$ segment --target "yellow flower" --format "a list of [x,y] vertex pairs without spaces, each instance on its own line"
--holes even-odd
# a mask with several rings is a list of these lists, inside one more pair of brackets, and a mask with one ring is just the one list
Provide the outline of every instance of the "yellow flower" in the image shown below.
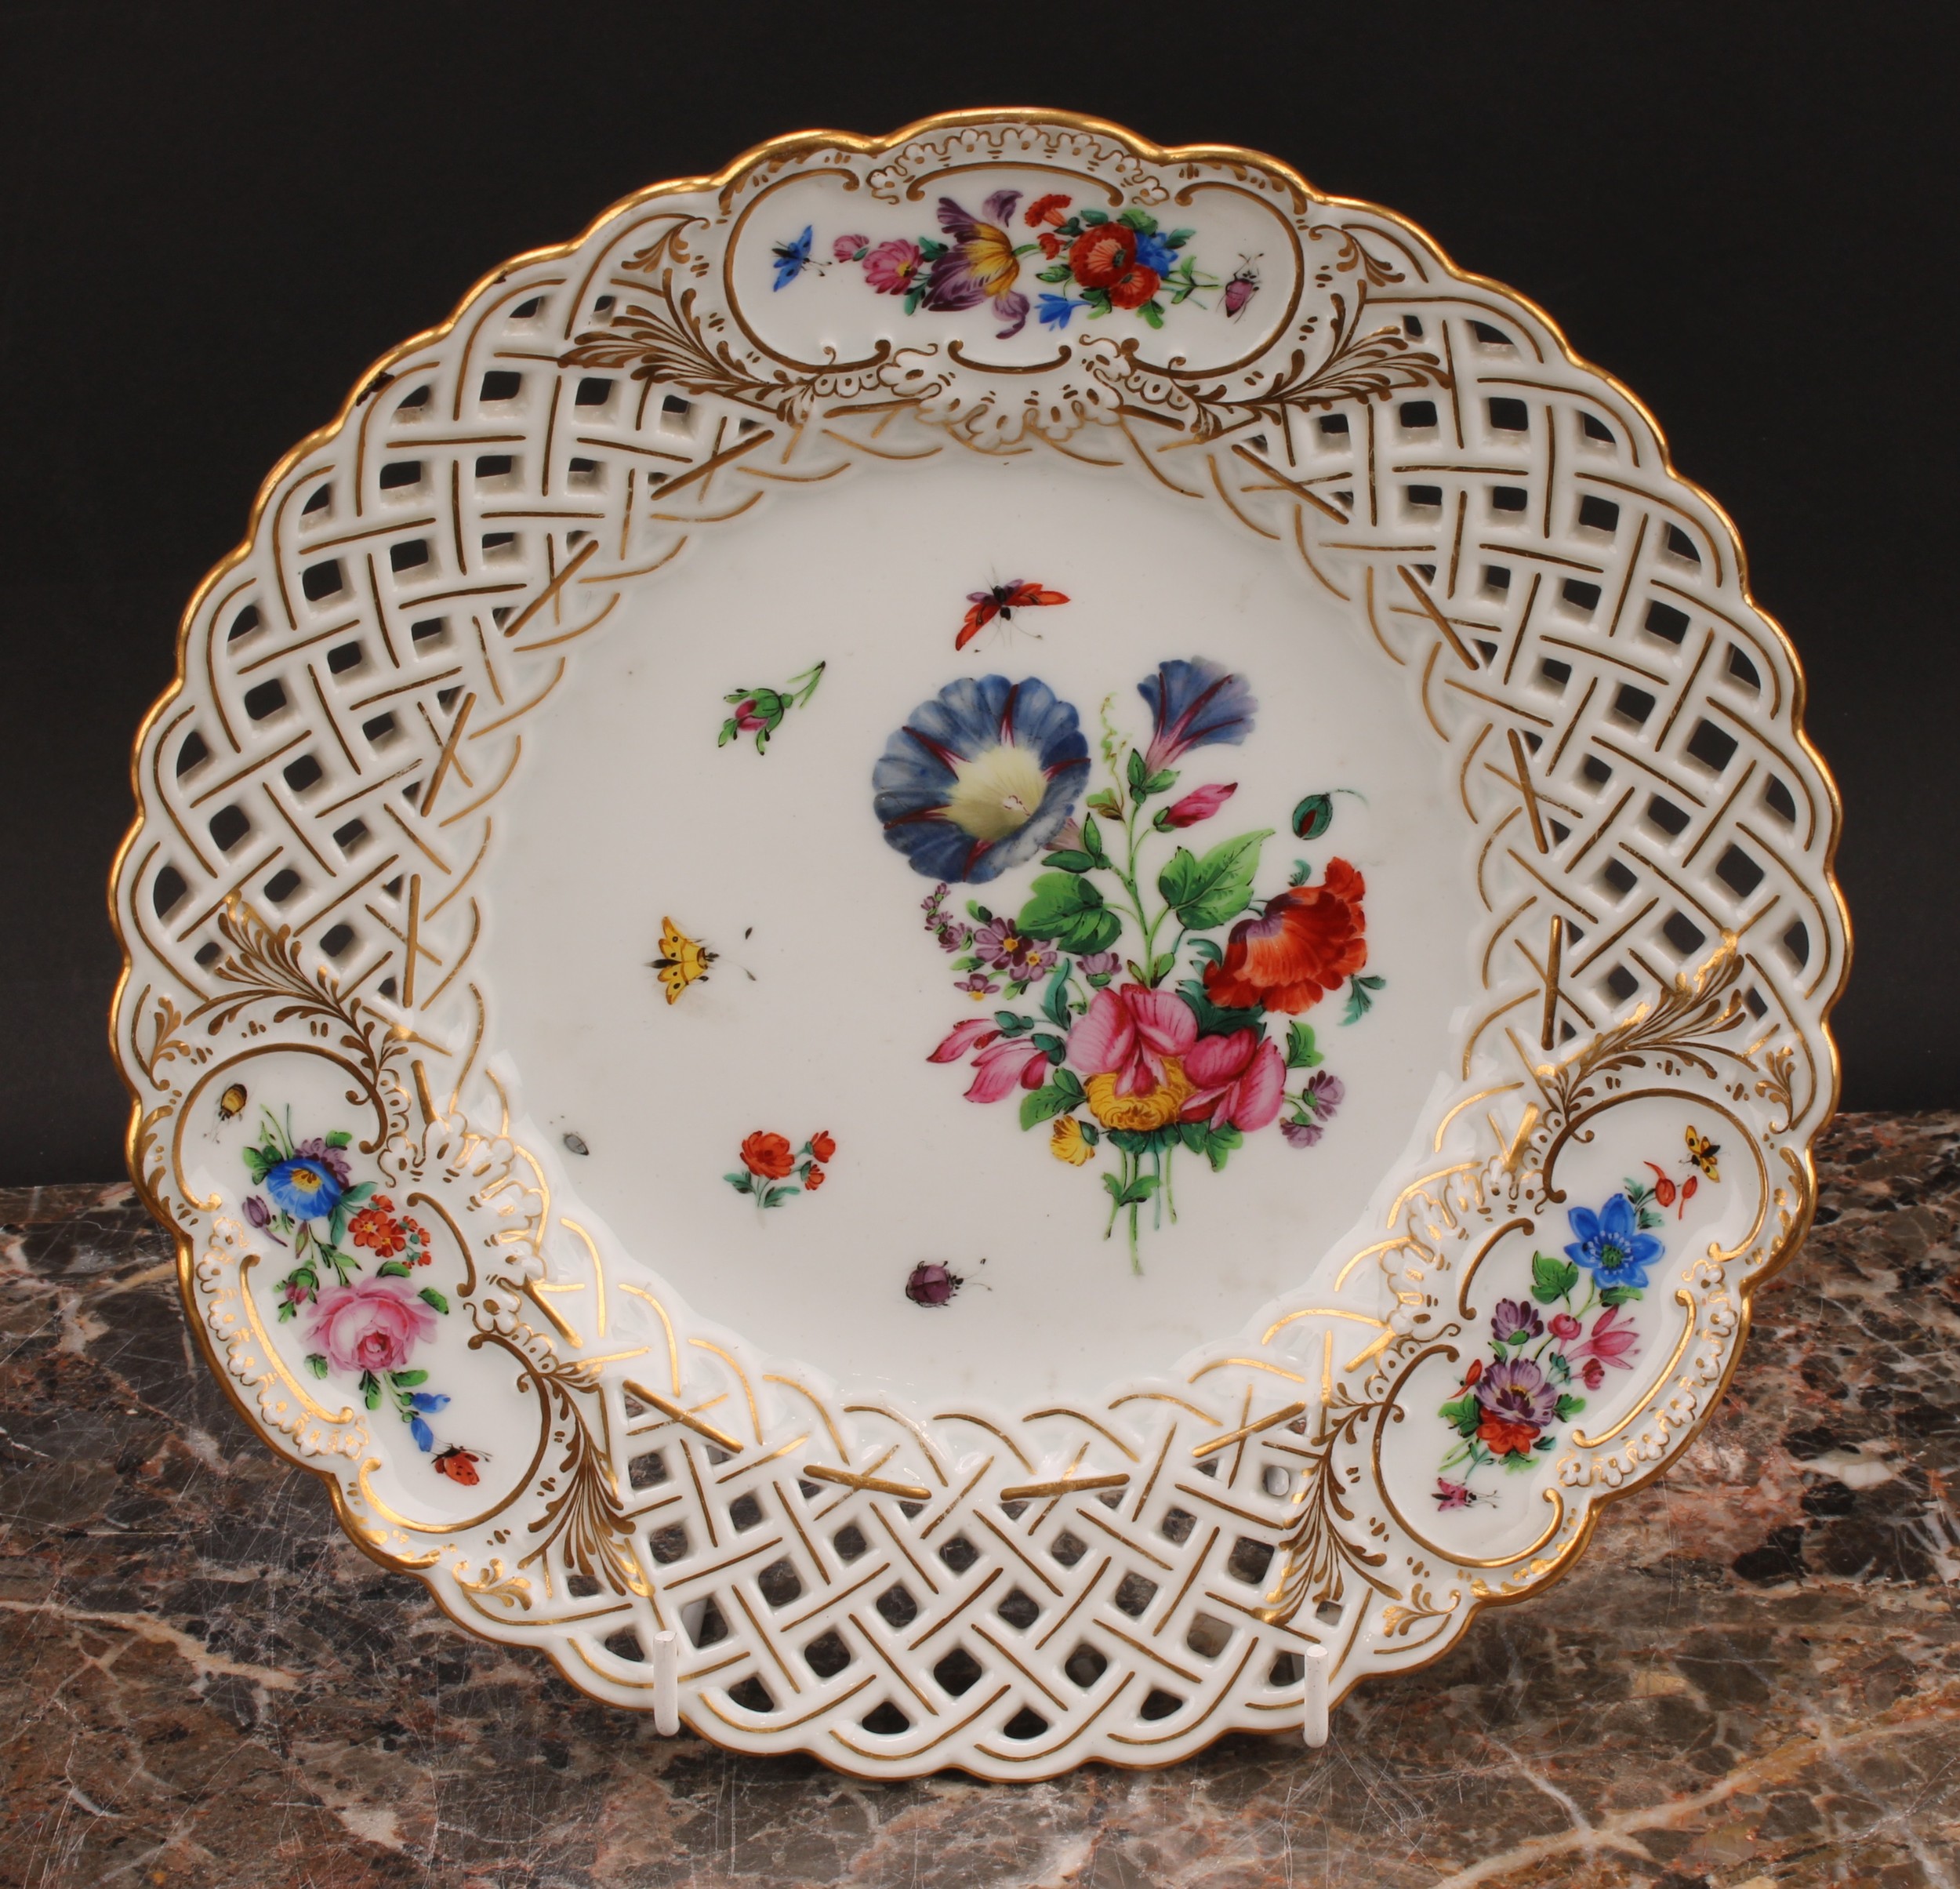
[[1088,1106],[1098,1121],[1108,1128],[1146,1132],[1167,1125],[1177,1119],[1182,1108],[1194,1092],[1178,1056],[1165,1057],[1163,1079],[1156,1088],[1142,1095],[1119,1094],[1114,1073],[1091,1076],[1086,1084]]
[[1056,1159],[1077,1167],[1094,1159],[1095,1150],[1084,1137],[1081,1127],[1073,1116],[1063,1116],[1055,1120],[1051,1128],[1051,1151]]

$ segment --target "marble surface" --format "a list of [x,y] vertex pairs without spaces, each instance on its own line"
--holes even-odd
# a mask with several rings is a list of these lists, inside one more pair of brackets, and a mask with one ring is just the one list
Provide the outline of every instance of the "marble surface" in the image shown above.
[[1040,1786],[858,1783],[801,1760],[742,1760],[586,1701],[535,1657],[469,1640],[407,1578],[383,1573],[344,1542],[315,1481],[252,1440],[194,1354],[178,1309],[169,1246],[122,1186],[0,1193],[0,1883],[450,1889],[790,1889],[799,1884],[1071,1885],[1088,1889],[1272,1884],[1768,1889],[1770,1884],[1960,1885],[1960,1116],[1844,1117],[1825,1140],[1824,1204],[1809,1244],[1766,1295],[1728,1400],[1668,1480],[1617,1505],[1576,1571],[1548,1594],[1483,1616],[1456,1650],[1426,1671],[1365,1687],[1338,1713],[1329,1748],[1241,1736],[1163,1772],[1085,1771]]

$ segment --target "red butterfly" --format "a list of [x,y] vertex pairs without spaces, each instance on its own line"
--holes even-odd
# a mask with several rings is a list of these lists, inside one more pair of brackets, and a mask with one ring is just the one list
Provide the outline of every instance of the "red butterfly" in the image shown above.
[[434,1457],[432,1466],[437,1472],[463,1485],[476,1485],[479,1480],[477,1466],[480,1459],[478,1455],[459,1446],[450,1446]]
[[963,649],[981,630],[997,616],[1003,622],[1011,622],[1015,608],[1065,604],[1070,600],[1065,594],[1044,588],[1036,582],[1015,579],[967,596],[971,607],[956,638],[955,650]]

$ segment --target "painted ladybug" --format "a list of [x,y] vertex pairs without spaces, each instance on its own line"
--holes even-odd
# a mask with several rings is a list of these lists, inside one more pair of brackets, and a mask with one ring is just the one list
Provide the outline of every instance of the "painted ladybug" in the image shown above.
[[459,1446],[449,1446],[433,1458],[433,1466],[437,1473],[463,1485],[474,1486],[479,1482],[477,1465],[481,1459],[477,1455]]
[[921,1262],[913,1267],[905,1284],[906,1295],[914,1303],[926,1306],[943,1306],[949,1303],[964,1284],[963,1279],[945,1266],[935,1262]]

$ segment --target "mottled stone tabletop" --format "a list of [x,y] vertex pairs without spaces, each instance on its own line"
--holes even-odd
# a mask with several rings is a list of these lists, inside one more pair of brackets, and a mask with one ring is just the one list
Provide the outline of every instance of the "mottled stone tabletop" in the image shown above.
[[249,1436],[194,1353],[179,1311],[169,1245],[122,1185],[0,1192],[0,1884],[452,1889],[831,1884],[1132,1887],[1272,1884],[1769,1889],[1770,1884],[1960,1885],[1960,1116],[1842,1118],[1821,1148],[1824,1201],[1810,1242],[1766,1295],[1727,1401],[1670,1477],[1610,1510],[1577,1570],[1546,1596],[1482,1616],[1457,1650],[1425,1671],[1365,1687],[1336,1714],[1334,1742],[1315,1753],[1290,1738],[1232,1737],[1181,1767],[1138,1774],[1092,1767],[1048,1784],[993,1787],[952,1775],[900,1785],[848,1781],[807,1761],[735,1758],[583,1698],[533,1655],[474,1642],[441,1617],[415,1581],[382,1572],[340,1536],[319,1484]]

